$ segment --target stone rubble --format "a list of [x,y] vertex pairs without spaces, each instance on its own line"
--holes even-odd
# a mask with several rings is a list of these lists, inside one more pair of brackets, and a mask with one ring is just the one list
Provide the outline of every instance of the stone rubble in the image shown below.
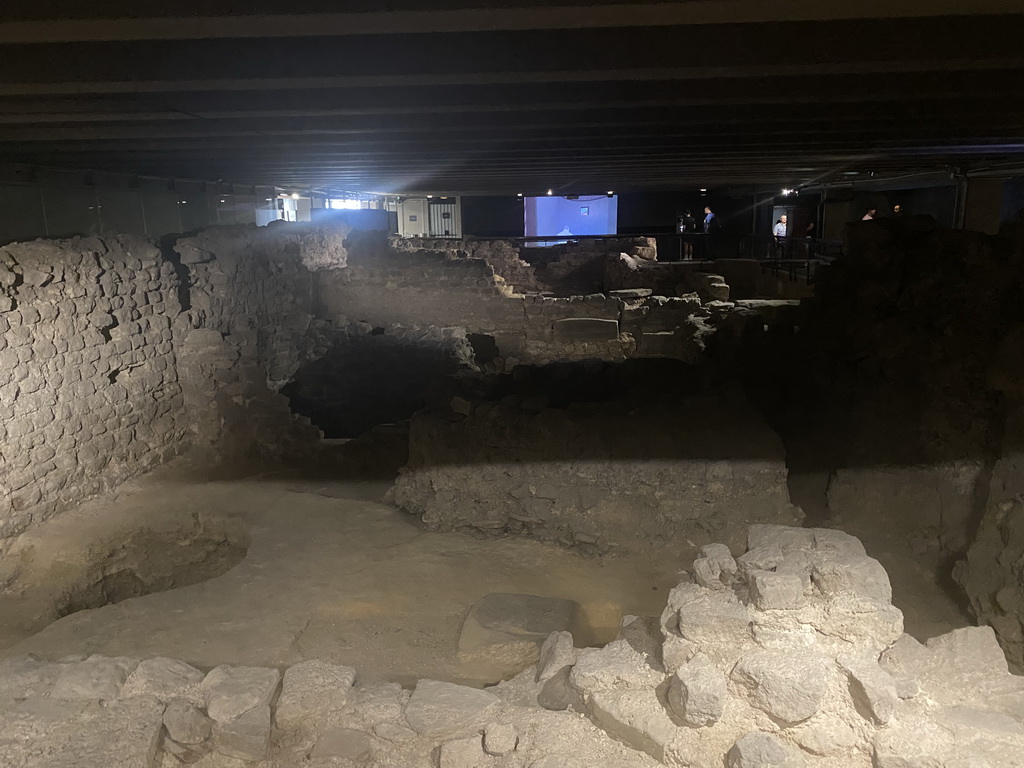
[[[652,768],[656,766],[750,768],[1020,768],[1024,763],[1024,680],[1011,674],[991,628],[965,628],[921,643],[902,632],[902,616],[891,606],[886,576],[855,539],[837,531],[752,525],[747,550],[736,559],[719,546],[705,547],[702,558],[717,563],[718,578],[703,586],[687,573],[672,591],[656,633],[639,617],[625,617],[618,639],[602,648],[575,649],[570,632],[552,632],[542,647],[540,661],[507,681],[483,691],[444,681],[420,680],[411,693],[395,683],[361,683],[354,669],[313,660],[278,669],[220,666],[206,673],[173,659],[130,660],[95,656],[49,663],[30,657],[0,660],[0,765],[9,768],[174,768],[187,764],[207,768],[328,768]],[[779,572],[803,586],[801,600],[762,607],[759,583]],[[551,686],[559,685],[565,701],[552,706]]]

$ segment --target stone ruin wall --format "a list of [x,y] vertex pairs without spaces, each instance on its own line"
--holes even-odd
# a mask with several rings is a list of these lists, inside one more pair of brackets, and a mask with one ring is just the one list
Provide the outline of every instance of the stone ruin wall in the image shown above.
[[856,538],[834,530],[755,525],[735,548],[709,543],[672,589],[660,617],[624,616],[616,640],[602,647],[580,648],[570,626],[539,635],[507,635],[533,651],[519,675],[482,689],[421,678],[409,690],[394,682],[367,681],[352,667],[310,658],[282,669],[223,665],[205,671],[175,659],[89,656],[50,662],[28,656],[0,660],[0,764],[17,768],[176,768],[183,764],[221,768],[373,765],[383,768],[833,768],[1020,768],[1024,751],[1024,679],[1011,675],[990,628],[964,628],[921,642],[903,632],[903,614],[892,605],[889,575]]
[[595,553],[614,551],[650,552],[653,548],[734,537],[751,521],[792,525],[801,519],[800,511],[790,504],[784,449],[779,439],[737,392],[730,397],[691,397],[682,402],[641,402],[574,405],[567,411],[524,402],[518,407],[511,404],[463,401],[449,413],[418,412],[412,420],[409,460],[388,496],[403,509],[421,518],[428,530],[460,530],[491,535],[522,534]]
[[[1017,445],[998,447],[966,462],[950,438],[986,447],[986,423],[1002,425],[1013,403],[1021,401],[1020,306],[1009,299],[1020,283],[1020,258],[972,235],[891,234],[859,228],[863,260],[832,277],[825,297],[852,281],[874,286],[856,294],[857,302],[830,302],[830,315],[814,314],[827,298],[811,304],[808,318],[773,302],[733,302],[714,297],[715,283],[705,283],[703,295],[667,298],[647,295],[648,289],[557,300],[516,294],[481,260],[454,253],[367,253],[358,238],[301,227],[215,229],[177,242],[177,255],[131,237],[38,241],[4,247],[0,267],[0,540],[198,444],[214,457],[236,450],[257,457],[300,449],[317,438],[317,430],[292,414],[277,391],[302,363],[322,355],[335,335],[385,327],[388,334],[418,342],[453,328],[494,335],[504,356],[498,371],[521,363],[659,355],[700,360],[709,337],[741,339],[750,328],[806,326],[868,356],[858,365],[859,378],[911,371],[913,380],[927,385],[921,408],[900,423],[918,423],[927,445],[936,449],[919,459],[881,461],[877,470],[856,461],[834,472],[829,498],[838,525],[879,515],[889,509],[895,526],[906,524],[909,545],[968,556],[958,572],[978,619],[992,623],[1016,666],[1023,665]],[[884,331],[892,306],[917,342],[900,347],[900,338]],[[936,323],[950,330],[941,341],[923,331]],[[954,352],[969,365],[943,366],[941,360]],[[464,349],[464,331],[449,330],[447,338]],[[980,388],[987,399],[981,410],[969,400]],[[508,524],[547,529],[532,520]],[[875,382],[863,390],[884,394]]]
[[10,538],[96,493],[108,490],[192,447],[205,447],[215,459],[237,449],[240,453],[278,452],[289,434],[298,442],[316,438],[317,430],[296,421],[275,389],[297,369],[312,323],[312,274],[305,265],[344,264],[344,249],[339,235],[317,230],[233,227],[211,230],[175,243],[176,252],[162,252],[152,241],[132,236],[110,236],[12,244],[0,249],[0,550]]
[[173,266],[150,241],[128,236],[17,243],[0,249],[0,554],[4,549],[3,542],[88,496],[110,488],[180,452],[187,443],[188,425],[176,359],[177,341],[171,327],[180,312],[178,277]]

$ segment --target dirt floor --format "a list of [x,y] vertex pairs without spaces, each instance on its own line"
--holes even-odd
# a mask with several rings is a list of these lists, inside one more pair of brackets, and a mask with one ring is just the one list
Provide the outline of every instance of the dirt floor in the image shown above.
[[[327,481],[274,472],[222,480],[198,479],[166,469],[123,487],[119,493],[92,501],[38,528],[16,551],[18,595],[0,596],[0,655],[32,653],[51,659],[77,654],[169,656],[207,669],[221,663],[282,666],[313,657],[355,666],[363,679],[385,679],[407,683],[425,677],[477,684],[493,682],[510,673],[499,660],[459,658],[458,639],[464,618],[476,600],[493,591],[570,598],[582,605],[588,630],[577,644],[600,644],[613,638],[621,615],[657,616],[679,571],[692,563],[693,548],[663,550],[646,556],[590,558],[565,549],[520,538],[488,539],[424,532],[412,518],[379,501],[389,484]],[[867,536],[866,547],[891,571],[896,605],[905,611],[909,633],[924,638],[970,623],[927,561],[917,560],[880,536]],[[131,594],[143,594],[102,607],[80,610],[58,619],[58,614]],[[152,587],[167,590],[142,595]]]

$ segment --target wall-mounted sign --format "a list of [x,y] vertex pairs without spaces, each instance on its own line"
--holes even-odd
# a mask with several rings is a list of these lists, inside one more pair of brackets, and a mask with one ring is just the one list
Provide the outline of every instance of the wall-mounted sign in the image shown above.
[[417,220],[417,215],[410,215],[409,217],[409,221],[412,222],[416,222]]

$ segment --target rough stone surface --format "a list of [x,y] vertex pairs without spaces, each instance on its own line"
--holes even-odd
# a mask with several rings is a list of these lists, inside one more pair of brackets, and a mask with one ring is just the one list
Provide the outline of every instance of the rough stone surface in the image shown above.
[[[638,550],[673,542],[711,543],[712,531],[740,532],[739,522],[794,523],[800,515],[790,504],[783,446],[765,422],[739,397],[704,397],[667,402],[590,404],[569,410],[525,411],[507,404],[481,404],[469,417],[453,420],[441,413],[416,413],[410,427],[410,458],[392,490],[393,501],[435,531],[463,530],[492,535],[517,533],[598,552],[619,549]],[[716,574],[735,572],[735,562],[729,557],[700,559]],[[515,435],[511,440],[495,441],[494,434]],[[665,423],[681,424],[678,429],[664,430]]]
[[539,657],[537,664],[536,681],[540,683],[545,682],[576,662],[578,655],[571,632],[563,631],[557,631],[550,634],[541,646]]
[[657,760],[664,761],[669,746],[679,734],[679,727],[674,724],[659,701],[654,690],[645,688],[632,690],[605,690],[594,693],[588,699],[589,712],[598,724],[611,735],[638,750],[647,753]]
[[704,654],[698,654],[677,670],[671,680],[668,692],[668,702],[673,712],[691,726],[700,727],[712,725],[722,717],[726,703],[729,697],[726,678]]
[[213,742],[215,750],[221,754],[245,760],[256,761],[266,759],[269,750],[271,733],[271,714],[270,707],[266,705],[258,705],[227,721],[215,720],[213,731]]
[[409,725],[421,735],[429,737],[457,736],[480,727],[488,721],[499,701],[492,693],[449,683],[429,680],[420,680],[404,712]]
[[276,693],[281,677],[279,672],[275,669],[222,665],[211,671],[201,683],[206,696],[207,711],[211,718],[220,723],[226,723],[253,709],[268,706]]
[[889,722],[894,712],[898,700],[897,687],[891,676],[880,667],[876,661],[870,658],[860,658],[850,655],[840,655],[836,660],[849,676],[850,687],[855,701],[878,723],[883,725]]
[[143,696],[102,705],[93,702],[44,699],[26,699],[14,708],[0,707],[0,764],[7,768],[145,768],[155,764],[159,752],[163,707],[155,698]]
[[554,632],[571,632],[576,628],[583,610],[574,600],[520,594],[494,593],[485,596],[474,604],[464,622],[459,639],[459,651],[463,656],[500,653],[518,660],[515,665],[520,668],[537,660],[543,643]]
[[752,733],[738,740],[727,756],[726,764],[728,768],[796,768],[802,764],[798,754],[786,746],[773,736],[765,733]]
[[180,699],[176,699],[167,704],[163,717],[163,722],[171,739],[183,745],[193,745],[201,743],[210,737],[213,723],[204,713],[187,701]]
[[443,743],[440,748],[439,759],[439,768],[477,768],[482,765],[487,758],[483,748],[481,736],[477,735]]
[[151,695],[164,702],[169,702],[180,697],[198,705],[204,705],[204,699],[200,686],[205,676],[202,672],[188,664],[177,660],[164,658],[155,658],[142,661],[129,676],[122,690],[122,695],[126,697],[137,695]]
[[797,574],[778,573],[762,571],[755,571],[750,576],[750,589],[755,604],[759,610],[784,610],[798,608],[804,602],[804,591],[803,580]]
[[53,698],[110,700],[117,698],[125,682],[137,663],[129,659],[92,656],[83,661],[65,666],[61,674],[56,680],[50,693]]
[[748,690],[752,704],[783,723],[794,724],[808,719],[818,711],[826,690],[828,665],[824,656],[813,652],[797,655],[780,651],[756,651],[742,658],[732,673],[732,679]]
[[335,758],[358,762],[370,756],[372,749],[371,739],[367,734],[357,730],[342,728],[327,731],[319,736],[310,754],[311,759],[325,759]]
[[484,730],[483,744],[484,750],[487,754],[500,757],[515,751],[519,740],[518,733],[513,725],[499,723],[490,723]]
[[279,728],[290,728],[299,726],[309,717],[343,709],[349,700],[356,675],[354,668],[329,664],[319,660],[312,660],[294,665],[285,672],[280,695],[275,712],[275,722]]
[[[423,679],[411,695],[394,682],[354,686],[351,669],[303,662],[284,673],[305,714],[301,727],[272,732],[273,709],[296,704],[274,699],[277,670],[221,667],[200,685],[223,720],[211,720],[184,695],[164,702],[143,690],[190,692],[200,673],[168,658],[152,660],[144,666],[133,659],[69,658],[53,664],[24,656],[0,662],[0,764],[7,768],[174,768],[186,763],[205,768],[284,768],[373,765],[377,768],[520,768],[531,765],[588,768],[632,768],[730,766],[830,768],[1020,768],[1024,747],[1024,679],[1011,675],[992,628],[965,628],[921,643],[898,631],[874,579],[856,575],[873,570],[859,543],[834,531],[772,528],[754,531],[756,567],[750,571],[809,575],[803,601],[795,608],[759,609],[747,578],[734,578],[727,589],[696,584],[687,573],[669,596],[663,620],[664,643],[677,661],[668,676],[640,646],[648,641],[622,636],[603,648],[571,649],[571,638],[554,633],[548,648],[564,653],[555,673],[541,682],[533,666],[487,691]],[[61,678],[78,696],[94,689],[77,678],[92,669],[102,683],[111,669],[142,671],[131,690],[125,682],[107,698],[55,698],[50,693]],[[846,563],[854,577],[830,581],[809,576]],[[562,706],[548,707],[548,699],[559,696]]]

